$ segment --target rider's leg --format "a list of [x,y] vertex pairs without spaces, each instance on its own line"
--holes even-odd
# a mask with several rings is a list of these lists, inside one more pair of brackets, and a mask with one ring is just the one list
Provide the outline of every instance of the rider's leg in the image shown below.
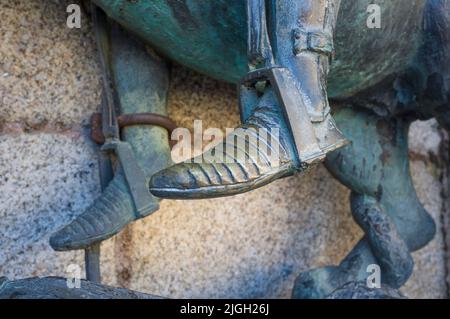
[[[297,171],[302,171],[310,164],[322,160],[327,152],[344,145],[346,141],[337,129],[329,112],[326,90],[326,80],[333,51],[333,32],[340,0],[307,0],[299,1],[277,0],[267,0],[267,18],[252,11],[263,23],[255,23],[255,33],[263,33],[267,20],[268,36],[256,37],[256,41],[266,42],[259,51],[267,55],[265,61],[266,70],[272,72],[272,79],[259,89],[261,97],[256,93],[256,87],[245,99],[241,97],[241,109],[243,123],[228,139],[208,153],[223,156],[196,158],[193,162],[177,164],[154,175],[150,184],[150,191],[157,196],[171,198],[202,198],[224,196],[245,192],[256,188]],[[241,158],[229,157],[231,149],[234,155],[235,149],[244,153]],[[260,66],[251,55],[249,61],[256,67]],[[277,140],[277,129],[280,136],[279,143],[272,143]],[[270,148],[275,149],[274,153],[268,154]],[[268,139],[260,137],[267,133]],[[275,65],[282,68],[268,68]],[[285,104],[291,104],[288,111]],[[271,147],[262,147],[267,145],[268,140]],[[224,157],[228,160],[220,162]],[[253,137],[253,143],[248,141]]]
[[[118,27],[111,37],[112,62],[111,68],[114,75],[114,85],[120,100],[121,114],[146,113],[154,113],[166,116],[166,98],[168,90],[169,74],[166,64],[162,59],[153,54],[148,54],[144,46],[135,40],[127,33]],[[93,243],[107,239],[117,233],[128,224],[138,218],[132,196],[126,181],[121,165],[116,172],[115,176],[103,193],[90,207],[70,224],[53,235],[50,240],[52,247],[57,250],[81,249]],[[143,171],[148,182],[152,174],[166,167],[170,162],[170,150],[168,142],[168,134],[165,128],[152,125],[136,125],[123,128],[122,139],[130,144],[136,159]],[[159,199],[152,197],[153,202],[149,203],[150,211],[156,211],[159,207]]]

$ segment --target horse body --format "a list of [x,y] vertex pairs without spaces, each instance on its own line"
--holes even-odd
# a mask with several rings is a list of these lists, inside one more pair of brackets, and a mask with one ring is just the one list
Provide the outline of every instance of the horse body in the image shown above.
[[[136,1],[120,0],[116,1],[97,0],[93,1],[103,8],[109,16],[139,36],[154,48],[172,60],[214,78],[225,81],[235,83],[248,72],[247,51],[247,29],[245,1],[239,0],[218,0],[212,1],[192,0]],[[426,0],[406,0],[385,2],[381,7],[381,15],[382,29],[371,29],[367,27],[367,7],[372,1],[366,0],[342,1],[336,32],[336,56],[329,77],[328,93],[330,98],[339,98],[351,96],[366,89],[382,80],[389,75],[407,68],[415,59],[418,48],[422,42],[422,17]]]

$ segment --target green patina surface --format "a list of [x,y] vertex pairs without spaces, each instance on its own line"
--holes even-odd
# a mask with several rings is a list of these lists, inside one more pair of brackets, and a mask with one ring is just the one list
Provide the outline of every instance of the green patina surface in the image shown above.
[[[112,18],[138,35],[160,52],[171,59],[190,68],[218,79],[230,82],[237,82],[247,71],[245,2],[241,0],[216,0],[212,1],[200,0],[95,0],[108,14]],[[342,0],[336,33],[336,55],[329,79],[329,97],[349,96],[368,88],[391,74],[404,69],[413,61],[422,37],[421,28],[423,10],[426,0],[398,0],[394,1],[374,0]],[[366,23],[368,17],[367,8],[372,2],[381,6],[381,29],[369,29]]]

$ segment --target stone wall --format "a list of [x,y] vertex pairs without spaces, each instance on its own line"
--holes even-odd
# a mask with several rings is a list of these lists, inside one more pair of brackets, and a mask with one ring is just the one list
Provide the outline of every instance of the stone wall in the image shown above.
[[[0,275],[14,279],[35,276],[64,275],[68,265],[73,263],[83,265],[83,251],[56,253],[47,245],[50,234],[79,214],[100,194],[96,153],[98,148],[88,139],[88,120],[99,104],[100,80],[91,27],[87,18],[83,16],[81,29],[70,30],[65,26],[67,5],[72,1],[0,0],[0,195]],[[157,213],[128,227],[119,235],[102,245],[102,270],[105,283],[168,297],[288,298],[298,273],[311,268],[339,262],[363,234],[351,218],[348,199],[349,191],[330,176],[322,165],[305,174],[277,181],[259,190],[229,198],[194,201],[164,201]],[[419,197],[436,221],[438,232],[436,238],[425,248],[414,254],[416,265],[414,275],[402,291],[410,298],[448,298],[446,280],[445,219],[446,205],[443,189],[445,165],[439,160],[443,143],[443,136],[436,123],[432,121],[414,123],[411,132],[411,168]],[[180,126],[193,127],[193,119],[202,119],[205,126],[225,128],[237,126],[239,119],[234,87],[209,79],[178,66],[173,66],[169,113]]]

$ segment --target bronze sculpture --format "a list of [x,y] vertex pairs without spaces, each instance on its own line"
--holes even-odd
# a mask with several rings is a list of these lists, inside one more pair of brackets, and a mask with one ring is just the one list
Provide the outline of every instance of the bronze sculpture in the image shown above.
[[[300,171],[324,157],[326,152],[346,143],[332,123],[329,130],[316,129],[319,125],[331,123],[325,91],[329,60],[334,56],[331,36],[340,1],[280,1],[249,1],[248,21],[242,1],[218,1],[209,7],[188,6],[185,1],[168,1],[159,3],[119,1],[112,4],[106,1],[94,1],[113,19],[141,36],[162,53],[195,69],[222,79],[235,82],[246,73],[247,59],[256,71],[242,81],[242,109],[243,127],[280,126],[282,141],[281,166],[275,168],[270,165],[254,167],[253,163],[243,168],[238,163],[217,168],[214,164],[181,164],[160,172],[169,162],[166,130],[155,126],[137,125],[124,128],[122,138],[131,146],[139,167],[148,180],[153,174],[150,190],[157,196],[191,198],[228,195],[249,190],[295,171]],[[328,91],[338,126],[353,144],[327,155],[327,166],[338,179],[352,189],[352,214],[366,233],[365,237],[339,267],[328,267],[301,274],[294,290],[294,297],[326,297],[346,283],[364,280],[366,264],[379,263],[387,274],[384,284],[397,288],[405,283],[412,271],[412,260],[409,253],[423,246],[434,236],[434,224],[418,201],[409,176],[406,133],[410,122],[414,119],[436,117],[444,127],[449,128],[448,87],[448,36],[443,27],[449,25],[449,1],[419,1],[412,4],[406,1],[384,4],[385,28],[393,33],[374,41],[379,34],[354,28],[363,20],[368,1],[342,2],[337,24],[334,67],[331,71]],[[115,23],[98,21],[98,30],[106,23],[111,29],[111,48],[105,47],[106,70],[110,67],[117,97],[104,97],[112,104],[117,103],[121,113],[151,112],[164,115],[167,74],[163,60],[154,54],[149,57],[140,43],[132,39]],[[126,177],[127,164],[122,163],[104,194],[89,210],[52,238],[52,246],[59,250],[83,248],[114,235],[126,224],[157,209],[157,197],[148,197],[145,205],[137,205],[137,198],[130,189],[134,182]],[[250,53],[246,54],[245,28],[250,22]],[[306,108],[309,119],[291,117],[294,111]],[[162,20],[168,27],[158,34],[153,27]],[[308,129],[319,141],[301,139]],[[298,94],[291,104],[282,99],[284,94],[288,97]],[[201,48],[196,55],[187,55],[193,46]],[[397,36],[408,28],[410,33],[400,40]],[[254,82],[265,82],[265,88],[258,90]],[[322,143],[326,134],[331,134],[332,142]],[[161,15],[143,15],[146,11],[157,12]],[[421,30],[422,14],[427,27]],[[395,22],[400,16],[404,19],[403,25]],[[313,26],[322,21],[320,32]],[[229,177],[214,179],[215,174]],[[116,149],[124,144],[109,145]],[[221,20],[214,24],[212,16]],[[296,126],[294,118],[303,124]],[[150,82],[154,87],[142,86]]]

